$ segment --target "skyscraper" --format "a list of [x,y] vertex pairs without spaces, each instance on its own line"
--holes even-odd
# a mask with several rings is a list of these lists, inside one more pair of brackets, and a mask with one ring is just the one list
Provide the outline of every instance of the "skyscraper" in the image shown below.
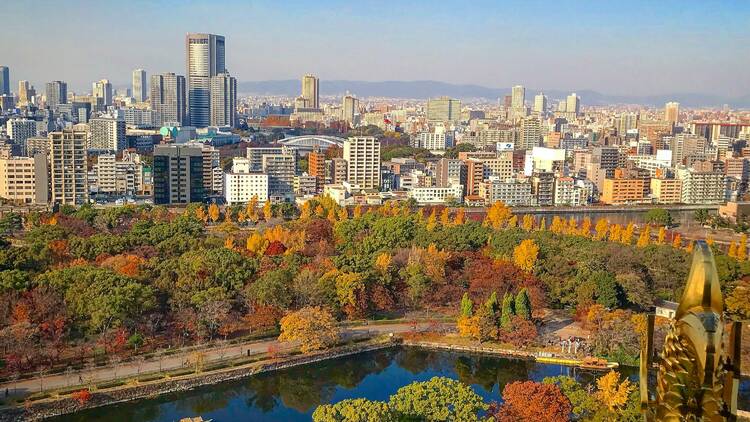
[[9,68],[5,66],[0,66],[0,95],[10,95],[10,83]]
[[665,121],[675,124],[678,122],[679,116],[679,102],[668,102],[665,106]]
[[140,102],[144,102],[147,97],[147,86],[146,71],[142,69],[137,69],[133,71],[132,78],[132,94],[136,101]]
[[35,94],[35,90],[34,89],[27,80],[20,80],[18,83],[18,98],[19,96],[18,103],[23,106],[30,104]]
[[112,98],[113,98],[112,84],[107,79],[103,79],[92,84],[92,96],[96,98],[101,98],[102,102],[105,107],[113,104]]
[[204,201],[203,163],[203,154],[201,145],[179,144],[177,145],[158,145],[154,147],[153,183],[154,187],[154,205],[198,202]]
[[545,93],[541,92],[535,96],[534,101],[534,110],[533,108],[534,113],[541,114],[545,113],[547,108],[547,97],[543,94]]
[[306,108],[319,108],[319,80],[316,76],[309,74],[302,77],[302,96],[306,101]]
[[162,124],[175,124],[179,126],[186,125],[186,96],[185,77],[171,73],[151,75],[150,97],[149,96],[152,109],[160,114]]
[[566,111],[571,117],[575,117],[579,115],[580,111],[580,97],[577,96],[576,93],[572,93],[567,97],[566,104]]
[[67,83],[60,81],[53,81],[46,84],[46,105],[49,107],[54,107],[60,104],[67,104]]
[[352,126],[354,125],[355,114],[358,110],[359,100],[351,95],[344,95],[342,102],[342,119],[348,123]]
[[65,130],[61,132],[53,132],[49,134],[50,142],[50,166],[51,202],[56,203],[74,205],[80,205],[87,202],[88,197],[87,174],[87,153],[86,149],[87,137],[87,132],[83,131]]
[[186,66],[188,90],[188,105],[190,124],[197,127],[204,127],[209,126],[211,119],[211,114],[210,110],[211,102],[210,90],[211,86],[211,77],[226,72],[225,65],[225,38],[219,35],[198,33],[189,33],[186,37]]
[[353,185],[356,185],[363,189],[378,189],[380,186],[381,166],[380,151],[380,141],[373,137],[350,137],[344,143],[343,157],[347,163],[347,181]]
[[210,78],[210,107],[211,115],[210,124],[213,126],[225,126],[236,127],[237,92],[237,80],[228,73],[221,73]]
[[432,121],[453,122],[460,120],[461,110],[461,104],[460,100],[447,97],[439,97],[441,98],[429,99],[427,103],[427,119]]
[[524,86],[518,85],[512,88],[511,108],[518,109],[525,107],[525,90]]
[[117,152],[125,149],[127,145],[126,136],[126,125],[124,120],[111,117],[98,117],[90,120],[90,143],[87,149],[102,151],[108,151]]

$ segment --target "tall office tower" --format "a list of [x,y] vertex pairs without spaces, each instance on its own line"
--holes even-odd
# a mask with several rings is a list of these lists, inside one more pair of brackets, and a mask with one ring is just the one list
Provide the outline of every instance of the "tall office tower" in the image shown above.
[[18,150],[22,151],[26,151],[26,142],[28,138],[33,137],[37,135],[37,123],[35,120],[14,118],[7,121],[6,126],[6,132],[13,144],[18,146]]
[[355,115],[358,110],[359,104],[359,100],[351,95],[344,95],[342,102],[342,120],[346,121],[351,126],[353,126],[355,122]]
[[573,117],[580,115],[580,97],[577,96],[576,93],[572,93],[567,97],[566,104],[566,110],[569,115]]
[[208,127],[211,120],[211,114],[210,110],[211,102],[210,90],[211,86],[211,77],[226,72],[225,63],[225,38],[219,35],[199,33],[188,33],[186,37],[186,63],[188,98],[188,112],[190,124],[197,127]]
[[149,97],[152,109],[161,115],[162,124],[174,124],[178,126],[183,126],[187,124],[186,117],[186,94],[185,77],[171,73],[151,75],[150,97]]
[[344,143],[343,157],[347,163],[347,181],[353,185],[356,185],[363,189],[378,189],[380,185],[380,178],[381,174],[380,169],[381,164],[380,153],[380,143],[375,137],[349,137]]
[[547,106],[547,97],[543,94],[545,93],[541,92],[535,96],[534,101],[534,107],[533,109],[534,113],[538,114],[542,114],[546,112]]
[[533,117],[529,117],[522,120],[520,128],[519,141],[518,149],[532,149],[532,148],[540,145],[542,139],[541,128],[541,123],[539,119]]
[[302,96],[306,102],[308,108],[319,108],[319,80],[316,76],[309,74],[302,76]]
[[52,203],[79,205],[86,203],[88,199],[87,173],[87,132],[67,129],[60,132],[53,132],[49,134],[50,144],[50,171],[51,199]]
[[10,95],[10,81],[9,68],[5,66],[0,66],[0,96],[5,95]]
[[511,107],[515,109],[519,109],[525,107],[525,90],[524,86],[518,85],[512,87]]
[[203,154],[201,145],[179,144],[181,145],[158,145],[154,147],[153,181],[154,197],[154,204],[184,204],[194,202],[202,202],[204,198],[203,167]]
[[210,122],[211,126],[226,126],[235,127],[237,122],[237,83],[236,78],[232,77],[229,73],[221,73],[210,78],[210,111],[211,115]]
[[99,117],[91,119],[89,123],[90,127],[90,143],[87,149],[102,151],[109,151],[116,152],[124,150],[127,146],[126,133],[126,125],[124,119],[120,119],[111,117]]
[[456,122],[460,120],[461,114],[461,104],[460,100],[450,98],[446,96],[434,99],[429,99],[427,103],[427,119],[432,121],[449,122]]
[[147,86],[146,71],[142,69],[135,69],[132,74],[132,94],[136,101],[140,102],[144,102],[147,98]]
[[636,129],[638,126],[639,114],[632,112],[624,112],[617,118],[616,123],[617,131],[618,135],[623,136],[627,133],[628,130]]
[[665,106],[665,118],[664,120],[674,124],[678,123],[679,115],[679,102],[667,102]]
[[33,94],[32,93],[33,89],[28,81],[24,80],[20,80],[18,83],[18,104],[22,105],[26,105],[30,103],[32,99]]
[[105,107],[113,104],[113,95],[112,84],[107,79],[103,79],[92,84],[92,96],[95,98],[102,98],[102,103]]
[[53,81],[46,84],[46,105],[51,108],[56,106],[60,104],[67,104],[67,83],[60,81]]
[[326,181],[325,172],[326,174],[326,166],[325,153],[318,150],[314,150],[308,154],[308,174],[316,178],[316,183],[318,191],[321,191]]

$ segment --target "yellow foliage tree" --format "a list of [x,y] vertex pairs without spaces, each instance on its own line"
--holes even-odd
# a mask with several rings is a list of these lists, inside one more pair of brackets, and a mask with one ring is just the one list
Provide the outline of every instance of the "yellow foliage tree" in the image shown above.
[[622,232],[621,235],[621,243],[628,245],[632,244],[632,239],[634,231],[634,225],[631,221]]
[[736,258],[737,254],[737,246],[735,242],[733,241],[731,241],[728,249],[728,253],[727,253],[729,257]]
[[518,219],[516,215],[514,215],[508,220],[507,225],[508,228],[513,228],[517,227],[518,221]]
[[527,231],[529,231],[533,230],[534,226],[534,218],[531,214],[527,214],[523,216],[522,223],[522,228]]
[[247,219],[246,213],[244,209],[243,211],[242,209],[238,211],[237,216],[237,222],[241,224],[243,224]]
[[618,224],[613,224],[609,229],[609,241],[612,242],[618,242],[621,240],[622,232],[622,227]]
[[550,227],[550,231],[557,234],[561,234],[565,232],[567,224],[566,224],[565,220],[557,216],[554,216]]
[[283,317],[280,322],[280,332],[279,341],[298,341],[300,344],[300,352],[306,353],[327,348],[332,346],[339,340],[339,330],[337,326],[336,321],[330,312],[320,307],[306,307]]
[[270,221],[273,216],[271,203],[268,199],[264,204],[263,209],[263,215],[266,222]]
[[542,218],[540,223],[539,226],[538,230],[541,231],[546,231],[546,218]]
[[465,215],[465,211],[463,208],[459,208],[454,218],[454,222],[456,225],[460,225],[465,223],[466,219]]
[[519,245],[514,248],[513,257],[515,265],[519,268],[530,273],[532,271],[538,257],[539,248],[533,239],[524,239]]
[[306,221],[312,217],[311,200],[310,202],[309,200],[304,202],[300,208],[300,220]]
[[251,236],[249,236],[246,242],[246,248],[249,253],[256,255],[262,255],[265,251],[269,243],[267,239],[266,239],[258,233],[254,232]]
[[664,244],[666,236],[666,230],[664,226],[661,226],[659,229],[657,237],[657,243],[660,244]]
[[575,235],[578,234],[578,224],[577,220],[573,217],[570,217],[568,224],[566,228],[566,232],[571,235]]
[[253,195],[251,199],[246,205],[245,215],[248,219],[252,221],[257,222],[257,206],[259,199],[257,195]]
[[436,210],[433,208],[427,220],[426,227],[428,231],[431,231],[435,229],[437,225],[437,221]]
[[360,205],[356,205],[353,211],[353,216],[354,218],[358,218],[362,216],[362,208]]
[[439,250],[434,243],[431,243],[421,256],[421,260],[423,264],[425,274],[432,280],[436,282],[441,282],[445,281],[445,266],[450,256],[449,252]]
[[712,246],[714,243],[714,241],[713,236],[709,235],[706,239],[706,242],[708,246]]
[[641,231],[637,242],[637,246],[641,248],[645,247],[646,246],[650,243],[650,226],[646,225]]
[[457,328],[458,332],[461,337],[472,338],[479,338],[479,329],[478,322],[476,317],[462,316],[457,319]]
[[224,246],[227,249],[233,250],[234,248],[234,237],[232,236],[230,236],[225,239]]
[[688,244],[685,249],[687,253],[692,253],[694,248],[694,241],[691,240]]
[[492,228],[497,229],[502,228],[511,216],[512,213],[509,207],[508,207],[501,201],[497,201],[487,210],[487,215],[485,219],[485,225],[491,226]]
[[442,226],[449,226],[450,224],[450,212],[448,208],[446,206],[441,212],[440,218],[440,222]]
[[391,264],[392,260],[391,255],[386,252],[383,252],[377,256],[375,263],[375,268],[382,273],[386,273]]
[[208,216],[203,206],[198,206],[195,211],[196,217],[199,220],[205,223],[208,220]]
[[737,249],[736,258],[740,261],[745,261],[747,258],[747,235],[743,233],[738,244]]
[[598,219],[595,228],[595,237],[594,235],[595,240],[604,240],[606,237],[609,230],[609,222],[605,219]]
[[212,222],[216,223],[218,220],[220,216],[220,211],[218,205],[215,203],[213,203],[209,205],[208,210],[208,215]]
[[582,221],[579,231],[579,234],[582,236],[589,237],[591,234],[592,222],[590,218],[589,217],[585,217]]
[[673,238],[672,245],[673,248],[681,248],[682,243],[681,236],[678,232]]
[[358,273],[340,273],[336,278],[336,292],[339,303],[342,307],[348,306],[352,307],[356,306],[357,293],[365,289],[364,277]]
[[615,412],[621,409],[627,404],[630,394],[635,388],[627,378],[620,382],[620,374],[611,370],[608,374],[601,377],[597,380],[597,390],[595,394],[596,398],[606,406],[611,412]]

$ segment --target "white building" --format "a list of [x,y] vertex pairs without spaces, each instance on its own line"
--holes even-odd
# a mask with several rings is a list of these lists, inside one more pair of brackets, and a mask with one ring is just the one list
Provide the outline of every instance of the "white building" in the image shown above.
[[90,120],[89,124],[90,128],[88,149],[104,151],[121,151],[127,147],[126,132],[126,125],[124,120],[113,117],[99,117]]
[[344,143],[343,157],[347,163],[347,179],[350,184],[358,185],[363,189],[378,189],[380,186],[380,180],[381,174],[380,143],[375,137],[350,137]]
[[260,203],[267,201],[269,197],[269,178],[268,174],[255,172],[251,172],[250,160],[246,158],[234,158],[231,171],[225,174],[224,183],[224,196],[228,204],[248,203],[255,196]]
[[724,173],[714,172],[700,172],[693,169],[681,166],[676,169],[676,178],[682,181],[682,203],[689,204],[716,204],[726,202],[728,196],[727,181]]
[[554,203],[555,206],[579,206],[584,204],[585,202],[582,197],[580,188],[576,185],[576,181],[570,177],[559,177],[555,180]]
[[492,204],[500,200],[507,205],[512,206],[524,206],[533,205],[532,185],[528,179],[516,179],[514,178],[502,179],[493,176],[479,185],[479,195],[483,197],[486,204]]
[[407,192],[408,197],[415,199],[418,204],[437,204],[444,203],[449,200],[454,200],[459,203],[462,202],[463,186],[458,185],[447,187],[417,187],[413,188]]
[[441,151],[453,146],[453,134],[448,132],[443,128],[436,128],[435,132],[421,132],[415,140],[415,148],[420,148],[437,151]]
[[26,119],[9,119],[6,124],[6,131],[8,136],[14,144],[19,145],[22,151],[26,151],[26,140],[37,135],[37,121]]

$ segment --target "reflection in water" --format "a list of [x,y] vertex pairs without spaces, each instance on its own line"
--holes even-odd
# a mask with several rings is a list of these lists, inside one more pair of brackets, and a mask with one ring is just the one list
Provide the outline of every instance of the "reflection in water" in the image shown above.
[[[557,365],[543,365],[531,361],[507,359],[483,355],[431,351],[415,348],[390,348],[255,376],[244,379],[201,388],[185,392],[169,394],[152,399],[94,409],[54,419],[56,421],[176,421],[183,417],[199,415],[217,422],[242,420],[263,421],[309,421],[312,413],[319,404],[336,402],[349,398],[365,397],[374,400],[386,400],[401,387],[414,381],[423,381],[435,376],[448,376],[473,386],[476,392],[487,401],[499,400],[500,393],[506,384],[513,381],[530,379],[539,381],[547,376],[566,375],[573,376],[584,382],[590,382],[600,373]],[[748,403],[750,394],[750,381],[742,383],[740,403]],[[636,370],[628,369],[621,371],[632,378],[636,376]]]

